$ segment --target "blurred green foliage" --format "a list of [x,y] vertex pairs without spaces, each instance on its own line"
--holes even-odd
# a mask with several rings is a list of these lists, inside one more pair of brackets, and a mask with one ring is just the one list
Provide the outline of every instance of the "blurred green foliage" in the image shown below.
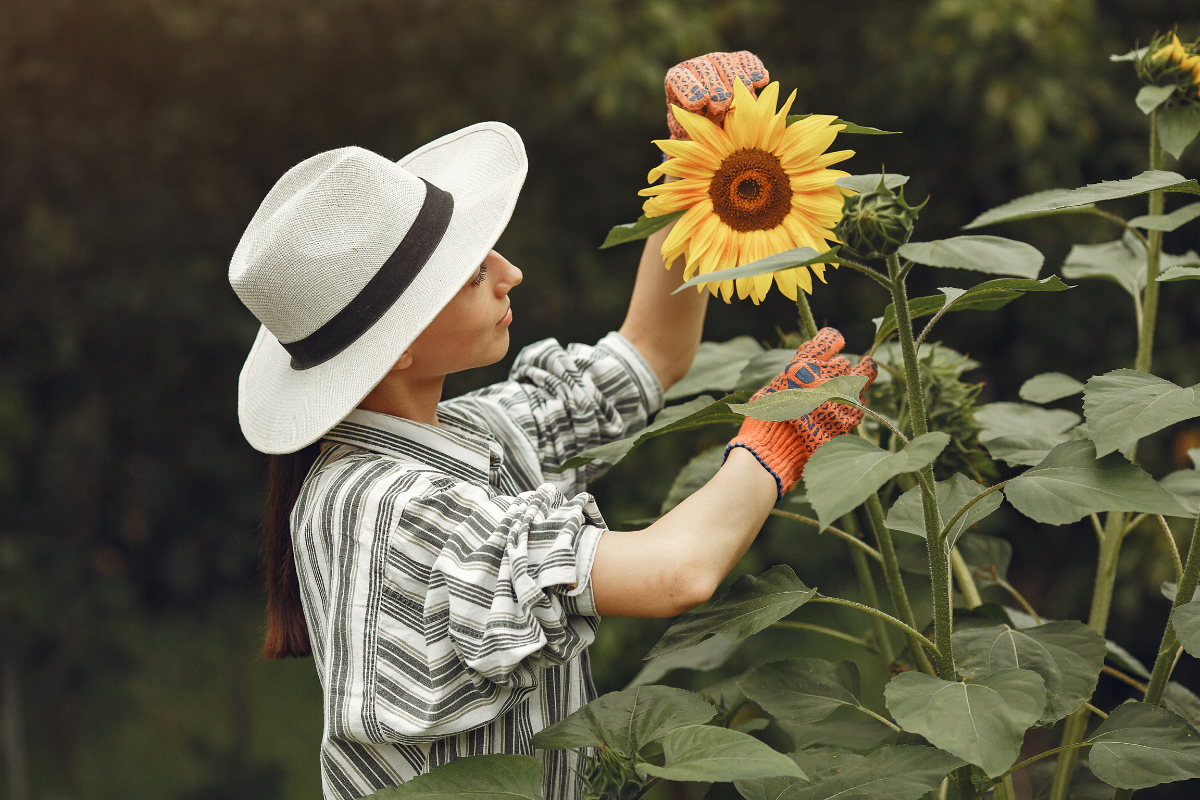
[[[847,0],[842,3],[656,0],[6,0],[0,7],[0,622],[0,665],[20,688],[31,797],[316,797],[320,696],[311,662],[267,663],[255,657],[263,610],[255,534],[266,460],[247,447],[236,426],[236,379],[257,325],[227,287],[226,262],[261,197],[288,167],[319,150],[355,143],[396,158],[436,136],[481,119],[503,119],[524,136],[532,167],[520,204],[499,248],[526,272],[515,298],[514,348],[547,336],[590,342],[621,323],[639,248],[596,251],[608,227],[639,216],[638,197],[664,128],[661,80],[670,64],[715,49],[751,49],[786,89],[799,88],[795,111],[830,113],[906,135],[845,138],[856,173],[886,168],[913,176],[910,195],[935,197],[922,215],[922,238],[943,237],[986,208],[1031,191],[1135,174],[1145,168],[1145,119],[1132,104],[1137,78],[1106,57],[1177,23],[1185,39],[1200,34],[1200,13],[1192,0]],[[1054,369],[1082,378],[1133,361],[1133,316],[1115,287],[1092,283],[1065,295],[1031,296],[994,314],[947,317],[939,335],[984,366],[968,375],[988,399],[1012,399],[1026,377]],[[1015,545],[1020,589],[1052,617],[1082,615],[1094,561],[1076,548],[1086,529],[1033,529],[995,516]],[[594,487],[611,524],[655,513],[680,464],[724,435],[716,430],[696,440],[658,439]],[[1167,605],[1156,593],[1168,565],[1150,537],[1136,537],[1121,565],[1112,632],[1146,658]],[[821,589],[853,597],[853,575],[840,543],[780,526],[773,520],[740,571],[786,562]],[[1169,293],[1160,317],[1157,372],[1186,386],[1200,380],[1196,286]],[[860,350],[874,333],[866,310],[883,307],[879,289],[843,270],[811,298],[818,321],[833,321]],[[600,691],[622,687],[664,624],[608,619],[592,652]],[[795,327],[795,306],[774,294],[763,306],[713,304],[705,336],[719,341],[746,332],[773,343]],[[1053,270],[1079,235],[1054,219],[1008,226],[1044,251]],[[791,634],[770,653],[738,653],[746,662],[785,655],[861,656]],[[1161,475],[1199,436],[1190,441],[1150,441],[1145,456]],[[451,379],[449,394],[502,377],[502,365]],[[1040,540],[1043,557],[1022,562],[1021,540]],[[1197,246],[1183,232],[1165,237],[1171,253]],[[1170,169],[1197,174],[1199,147]],[[1112,227],[1097,219],[1090,241],[1113,239]],[[858,624],[829,608],[827,624]]]

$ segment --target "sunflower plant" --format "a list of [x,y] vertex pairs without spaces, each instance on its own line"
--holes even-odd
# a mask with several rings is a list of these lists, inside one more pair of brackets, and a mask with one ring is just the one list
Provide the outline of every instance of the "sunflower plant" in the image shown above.
[[[831,168],[851,151],[826,152],[839,133],[883,133],[829,116],[788,116],[795,93],[779,109],[777,84],[755,98],[740,85],[723,130],[702,117],[674,112],[692,140],[657,142],[670,158],[650,172],[651,183],[640,221],[612,231],[605,246],[642,238],[677,220],[662,249],[666,265],[684,260],[686,288],[759,303],[773,286],[798,304],[801,329],[770,349],[746,338],[703,344],[692,371],[671,390],[661,425],[570,459],[563,468],[598,459],[613,465],[648,438],[714,424],[796,418],[829,401],[864,408],[866,416],[856,432],[830,440],[811,456],[799,487],[771,512],[795,526],[797,535],[825,532],[845,541],[858,583],[857,599],[838,598],[806,585],[787,564],[737,579],[722,597],[677,619],[646,656],[647,664],[628,688],[604,695],[532,739],[535,748],[577,748],[587,754],[586,797],[602,800],[636,800],[662,781],[714,783],[713,795],[762,800],[848,798],[1014,800],[1013,773],[1041,762],[1039,796],[1056,800],[1114,790],[1120,800],[1143,788],[1200,776],[1200,697],[1170,678],[1179,658],[1200,656],[1200,448],[1190,452],[1195,467],[1155,478],[1137,464],[1139,440],[1200,415],[1200,386],[1181,387],[1151,371],[1159,292],[1200,276],[1200,255],[1164,253],[1162,235],[1200,219],[1200,202],[1165,203],[1200,193],[1199,182],[1163,168],[1167,153],[1178,157],[1200,131],[1196,48],[1170,35],[1123,56],[1146,84],[1135,101],[1149,119],[1149,170],[1133,177],[1021,197],[976,217],[969,229],[1041,217],[1099,216],[1116,226],[1117,239],[1073,247],[1060,270],[1067,281],[1103,279],[1127,292],[1137,320],[1135,362],[1083,381],[1058,372],[1029,377],[1014,399],[977,406],[979,387],[961,377],[979,364],[930,338],[945,313],[997,309],[1030,292],[1061,292],[1070,288],[1058,275],[1042,276],[1044,256],[1027,243],[987,234],[919,242],[917,208],[904,201],[902,174],[852,175]],[[860,407],[864,378],[848,376],[746,402],[816,330],[806,297],[840,265],[886,289],[892,301],[878,315],[872,354],[881,373]],[[1090,615],[1086,620],[1047,620],[1006,578],[1012,547],[988,522],[1004,502],[1034,523],[1090,530],[1100,543]],[[1105,635],[1122,542],[1139,527],[1158,537],[1174,564],[1175,582],[1164,588],[1173,602],[1155,664],[1145,667]],[[704,681],[702,675],[721,669],[745,641],[768,630],[805,631],[873,653],[884,703],[865,699],[856,662],[806,658],[763,663],[737,675]],[[472,796],[539,797],[541,762],[526,756],[485,756],[452,763],[382,797],[470,791]],[[664,513],[712,477],[722,462],[720,446],[702,452],[682,469],[663,504]],[[920,268],[990,276],[928,297],[909,297],[906,279]],[[853,609],[861,624],[846,631],[804,618],[819,603]],[[1129,701],[1105,710],[1092,702],[1102,673],[1131,690]],[[1027,730],[1054,727],[1060,744],[1021,760]],[[1126,219],[1097,204],[1145,195],[1148,214]],[[691,669],[707,686],[698,693],[657,684],[665,675]]]

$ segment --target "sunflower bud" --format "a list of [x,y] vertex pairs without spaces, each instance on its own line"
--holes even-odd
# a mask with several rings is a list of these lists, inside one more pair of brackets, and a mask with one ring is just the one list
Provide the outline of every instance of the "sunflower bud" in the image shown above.
[[833,230],[842,244],[842,249],[851,254],[865,259],[884,257],[895,253],[910,237],[919,211],[924,205],[913,208],[904,200],[902,188],[899,195],[888,189],[882,177],[879,186],[872,192],[844,197],[842,218]]
[[586,800],[622,800],[635,794],[642,783],[635,771],[631,759],[602,744],[587,766],[585,774],[586,789],[585,796]]
[[1187,44],[1182,43],[1176,34],[1157,35],[1134,62],[1138,76],[1147,86],[1176,86],[1178,90],[1175,95],[1167,100],[1166,105],[1174,105],[1185,100],[1196,101],[1200,96],[1200,43],[1194,42]]

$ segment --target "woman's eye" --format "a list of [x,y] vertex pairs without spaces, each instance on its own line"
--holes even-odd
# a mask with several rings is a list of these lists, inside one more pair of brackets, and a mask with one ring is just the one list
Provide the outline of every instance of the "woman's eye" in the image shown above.
[[478,276],[472,281],[472,285],[479,285],[485,280],[487,271],[487,264],[481,264]]

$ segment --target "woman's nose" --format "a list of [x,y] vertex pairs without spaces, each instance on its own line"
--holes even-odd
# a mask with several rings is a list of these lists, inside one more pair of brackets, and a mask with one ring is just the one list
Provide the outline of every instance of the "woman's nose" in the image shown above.
[[504,294],[505,293],[521,283],[523,279],[523,273],[519,268],[506,261],[506,271],[503,280],[499,282],[503,287]]

